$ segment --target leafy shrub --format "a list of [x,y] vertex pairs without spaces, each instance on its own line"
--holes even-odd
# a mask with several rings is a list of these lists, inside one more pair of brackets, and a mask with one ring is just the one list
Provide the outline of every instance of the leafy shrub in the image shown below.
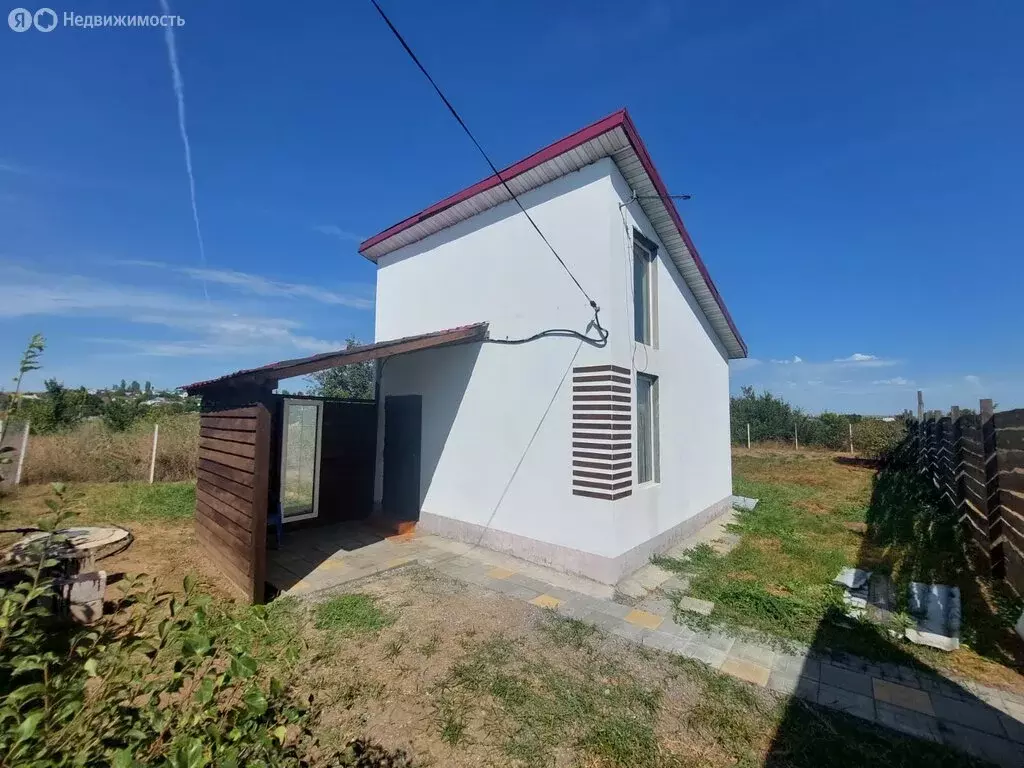
[[[194,577],[185,577],[183,596],[160,591],[144,576],[127,579],[115,612],[92,627],[71,626],[56,613],[52,582],[47,573],[57,562],[47,557],[61,537],[53,535],[39,546],[22,582],[0,591],[0,765],[64,766],[109,765],[120,768],[148,765],[188,768],[204,766],[307,766],[317,757],[319,764],[339,766],[409,766],[405,756],[356,739],[341,752],[325,754],[311,734],[318,715],[313,696],[301,702],[269,669],[294,678],[301,647],[296,603],[283,601],[270,606],[235,607],[198,593]],[[66,519],[72,502],[62,486],[55,485],[56,498],[48,501],[55,518],[39,522],[41,528],[52,532]]]
[[741,396],[731,398],[730,405],[732,441],[745,445],[747,437],[747,425],[750,425],[750,437],[753,442],[775,441],[792,443],[795,430],[802,446],[813,446],[839,450],[848,448],[850,416],[827,412],[814,416],[807,415],[799,408],[768,392],[757,395],[752,387],[743,387]]
[[[28,569],[26,580],[9,589],[0,589],[0,676],[0,753],[3,764],[132,766],[157,763],[176,766],[269,764],[298,765],[301,740],[307,730],[312,711],[292,700],[279,680],[260,675],[257,659],[263,641],[272,633],[270,612],[264,607],[247,608],[241,617],[229,616],[225,609],[196,593],[194,580],[186,577],[184,598],[161,592],[141,580],[127,584],[121,612],[92,628],[67,626],[54,612],[53,585],[44,570],[55,565],[40,544],[35,567]],[[67,503],[62,489],[58,487],[57,511]],[[294,642],[281,645],[294,650]]]
[[741,396],[731,398],[732,437],[735,442],[745,442],[747,435],[746,428],[750,424],[750,435],[753,442],[776,440],[791,440],[793,435],[794,409],[787,403],[769,392],[764,392],[760,395],[756,395],[752,387],[744,387]]
[[102,417],[103,423],[111,432],[122,432],[128,429],[140,416],[145,409],[139,400],[132,398],[123,397],[111,399],[103,408]]
[[902,443],[906,435],[906,428],[904,423],[900,421],[893,421],[889,422],[878,419],[864,419],[853,425],[854,444],[858,453],[869,458],[884,459],[894,452]]

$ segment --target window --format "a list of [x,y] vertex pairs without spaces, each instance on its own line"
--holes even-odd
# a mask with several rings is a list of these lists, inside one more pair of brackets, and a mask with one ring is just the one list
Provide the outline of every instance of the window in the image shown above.
[[660,477],[658,457],[659,445],[658,431],[659,427],[657,378],[646,374],[636,373],[637,415],[637,458],[638,484],[657,481]]
[[322,430],[322,402],[315,400],[297,400],[285,399],[284,404],[280,501],[285,522],[317,517],[318,511],[318,496],[320,453],[320,438]]
[[635,341],[648,345],[653,345],[653,291],[652,266],[655,250],[653,244],[634,231],[633,246],[633,289],[634,335]]

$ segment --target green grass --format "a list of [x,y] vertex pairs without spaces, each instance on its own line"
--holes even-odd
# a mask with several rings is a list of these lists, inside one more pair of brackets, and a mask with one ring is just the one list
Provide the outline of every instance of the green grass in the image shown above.
[[[718,554],[709,545],[701,545],[680,558],[656,558],[658,565],[677,572],[691,574],[690,595],[716,603],[709,622],[733,629],[750,628],[782,639],[811,643],[824,617],[841,608],[841,590],[829,582],[843,566],[851,563],[857,539],[842,524],[847,517],[812,514],[797,503],[814,500],[814,490],[795,485],[746,482],[737,481],[737,493],[761,499],[755,511],[739,513],[736,530],[742,537],[739,544],[728,554]],[[693,623],[704,624],[701,620],[682,614]]]
[[374,598],[368,595],[355,593],[337,596],[329,599],[318,605],[315,612],[315,628],[352,634],[376,632],[392,624],[395,618],[379,608]]
[[586,643],[597,631],[597,627],[592,624],[572,618],[559,617],[555,612],[551,611],[547,621],[540,625],[540,630],[547,635],[551,642],[557,645],[563,645],[575,648],[582,648]]
[[[195,485],[193,481],[150,483],[135,482],[67,484],[71,510],[75,513],[74,522],[82,524],[152,522],[186,522],[193,517],[195,506]],[[11,524],[33,525],[50,514],[45,503],[54,496],[48,484],[26,486],[9,495],[0,498],[0,505]]]
[[79,515],[82,519],[117,522],[163,520],[183,520],[192,518],[195,508],[195,483],[190,481],[151,484],[129,482],[121,483],[89,484],[77,487],[81,491],[80,510]]
[[[677,619],[703,631],[715,626],[783,646],[795,642],[913,666],[950,669],[966,676],[1003,675],[1024,657],[1024,647],[1011,630],[1022,602],[971,571],[966,562],[954,509],[942,505],[933,488],[911,467],[894,460],[881,471],[843,466],[827,455],[769,452],[734,456],[735,493],[761,500],[755,510],[739,512],[734,529],[741,541],[729,554],[719,554],[706,544],[675,558],[655,558],[657,565],[691,576],[689,594],[716,604],[709,617],[677,611]],[[890,575],[898,610],[903,610],[910,580],[959,585],[963,596],[962,641],[984,659],[965,651],[947,654],[892,640],[884,628],[845,618],[841,589],[830,582],[844,566],[855,566]],[[1005,667],[1001,670],[983,666],[991,662]]]

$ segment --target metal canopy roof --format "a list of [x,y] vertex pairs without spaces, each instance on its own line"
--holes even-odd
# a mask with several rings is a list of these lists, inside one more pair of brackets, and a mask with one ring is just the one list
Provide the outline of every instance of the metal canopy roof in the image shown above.
[[359,252],[374,263],[380,257],[512,199],[501,181],[517,196],[606,157],[611,157],[638,199],[637,203],[644,212],[731,358],[747,357],[747,348],[685,227],[673,202],[626,110],[621,110],[548,146],[520,161],[364,241],[359,247]]
[[312,373],[330,368],[437,347],[482,341],[487,338],[488,323],[484,322],[430,333],[367,344],[301,358],[272,363],[260,367],[242,370],[209,380],[197,382],[183,387],[190,394],[195,394],[216,385],[239,382],[275,385],[279,380]]

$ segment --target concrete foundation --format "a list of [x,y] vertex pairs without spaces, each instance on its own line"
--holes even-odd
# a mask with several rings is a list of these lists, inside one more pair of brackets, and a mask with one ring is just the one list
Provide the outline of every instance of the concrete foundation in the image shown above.
[[422,513],[416,531],[423,532],[509,554],[521,559],[569,573],[580,575],[604,584],[614,585],[624,576],[631,573],[648,562],[651,556],[667,551],[679,541],[699,530],[730,509],[732,496],[728,496],[681,523],[615,557],[608,557],[554,544],[429,513]]

